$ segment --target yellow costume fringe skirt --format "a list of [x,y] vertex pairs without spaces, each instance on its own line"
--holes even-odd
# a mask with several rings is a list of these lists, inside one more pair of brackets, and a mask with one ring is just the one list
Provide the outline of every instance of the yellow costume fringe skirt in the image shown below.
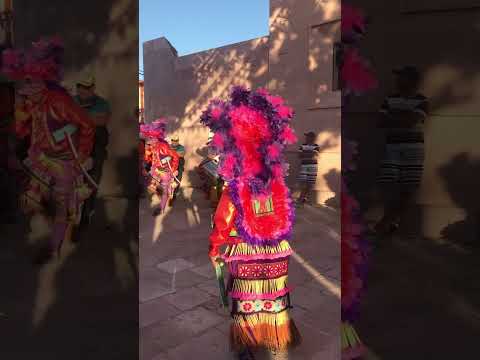
[[350,360],[357,359],[364,355],[365,355],[366,349],[354,328],[350,323],[346,322],[342,322],[341,327],[341,340],[342,356],[342,360]]
[[228,287],[229,295],[232,301],[231,313],[233,321],[231,327],[231,345],[233,350],[240,350],[245,347],[252,348],[266,348],[272,350],[284,350],[289,347],[298,345],[302,339],[293,321],[288,314],[291,307],[288,283],[288,268],[290,255],[292,251],[287,241],[283,241],[276,246],[254,246],[244,243],[233,245],[228,249],[224,259],[228,265],[230,276]]

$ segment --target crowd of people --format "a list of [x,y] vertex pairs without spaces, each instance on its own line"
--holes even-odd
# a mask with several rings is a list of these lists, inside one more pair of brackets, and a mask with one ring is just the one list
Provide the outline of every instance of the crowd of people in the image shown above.
[[40,39],[27,50],[9,49],[2,52],[2,73],[6,78],[11,92],[6,114],[2,114],[2,118],[6,120],[2,127],[2,135],[5,139],[4,158],[9,160],[2,167],[8,181],[4,181],[7,194],[13,195],[6,213],[13,214],[20,208],[27,216],[39,215],[51,226],[51,235],[48,243],[40,249],[35,259],[36,263],[43,264],[59,256],[62,245],[67,239],[79,239],[75,231],[87,225],[94,211],[94,202],[101,176],[101,170],[106,157],[106,149],[108,142],[108,134],[107,125],[111,116],[110,106],[107,101],[95,93],[95,80],[92,75],[85,79],[78,79],[76,86],[76,95],[72,94],[62,85],[64,48],[60,38]]

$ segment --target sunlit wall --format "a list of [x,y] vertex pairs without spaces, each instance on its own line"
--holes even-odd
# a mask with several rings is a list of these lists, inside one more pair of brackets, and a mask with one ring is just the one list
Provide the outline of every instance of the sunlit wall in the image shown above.
[[[283,96],[296,112],[295,129],[302,141],[304,131],[314,131],[318,133],[318,141],[322,149],[319,161],[320,170],[316,187],[316,202],[323,202],[334,197],[338,190],[340,163],[340,94],[334,85],[335,70],[333,62],[333,47],[340,35],[339,23],[340,11],[340,1],[291,1],[271,1],[269,36],[181,57],[177,56],[174,46],[165,37],[144,43],[144,69],[146,122],[162,116],[170,118],[170,133],[177,133],[186,148],[186,184],[195,186],[197,179],[192,171],[202,158],[198,150],[204,146],[208,137],[208,130],[199,124],[200,115],[212,98],[227,96],[232,85],[243,85],[254,88],[267,86],[273,93]],[[292,147],[289,156],[291,167],[290,183],[294,188],[298,167],[296,148]]]

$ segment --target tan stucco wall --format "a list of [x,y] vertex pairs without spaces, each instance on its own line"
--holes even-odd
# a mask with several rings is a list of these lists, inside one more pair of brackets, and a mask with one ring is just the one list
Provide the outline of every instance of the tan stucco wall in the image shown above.
[[[296,112],[295,129],[302,141],[304,131],[313,130],[319,134],[318,140],[323,149],[319,163],[320,171],[316,188],[317,201],[321,202],[334,196],[338,189],[340,165],[340,93],[331,91],[333,72],[333,44],[340,34],[339,24],[340,10],[339,1],[324,1],[304,0],[300,6],[299,1],[271,1],[270,30],[269,36],[181,57],[177,56],[176,52],[164,37],[144,43],[145,109],[147,122],[162,116],[170,117],[170,132],[178,134],[187,150],[186,186],[195,184],[196,176],[187,176],[202,158],[196,151],[207,142],[208,130],[199,124],[200,115],[212,98],[227,96],[232,85],[243,85],[254,88],[267,86],[273,93],[283,96]],[[292,151],[288,154],[291,161],[291,172],[290,183],[294,184],[298,168],[296,152]],[[311,28],[324,24],[316,30]]]
[[[375,93],[355,101],[352,114],[343,114],[342,127],[360,141],[361,163],[359,182],[364,182],[356,186],[362,191],[368,191],[373,184],[377,163],[383,150],[379,132],[374,129],[375,113],[385,95],[391,91],[393,79],[391,75],[391,68],[408,64],[416,65],[426,75],[421,90],[431,101],[431,114],[426,125],[426,157],[424,178],[417,200],[422,210],[422,226],[425,235],[435,237],[450,223],[454,223],[478,210],[479,190],[472,183],[472,177],[478,179],[480,175],[480,145],[478,139],[480,128],[480,74],[477,63],[478,51],[469,39],[478,37],[480,30],[480,12],[478,1],[468,0],[416,1],[390,1],[388,7],[372,0],[351,1],[365,10],[373,20],[366,38],[362,46],[365,55],[372,60],[380,80],[380,88]],[[465,153],[465,158],[456,158]],[[442,169],[447,169],[447,173],[441,173]],[[450,10],[441,13],[436,10]]]

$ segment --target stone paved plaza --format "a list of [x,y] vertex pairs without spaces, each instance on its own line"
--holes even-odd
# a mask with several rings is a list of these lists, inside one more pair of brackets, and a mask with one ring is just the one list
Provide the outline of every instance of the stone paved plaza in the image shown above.
[[[140,205],[140,285],[139,296],[140,360],[175,360],[195,358],[215,360],[234,358],[228,348],[229,313],[219,307],[219,295],[214,272],[207,256],[210,219],[211,210],[203,199],[192,199],[192,195],[184,194],[166,214],[155,219],[151,214],[149,201],[144,199]],[[292,245],[295,251],[291,262],[290,282],[294,287],[292,298],[294,307],[292,314],[304,338],[303,344],[289,354],[289,359],[316,360],[339,359],[339,337],[338,333],[340,313],[340,259],[339,216],[334,210],[307,206],[297,211],[297,219]]]

